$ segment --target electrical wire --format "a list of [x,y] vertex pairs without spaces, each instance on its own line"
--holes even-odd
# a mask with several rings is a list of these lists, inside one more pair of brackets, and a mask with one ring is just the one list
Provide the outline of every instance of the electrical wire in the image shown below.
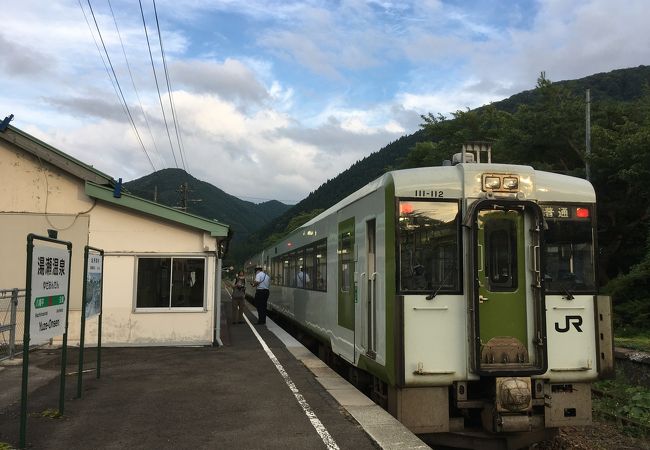
[[107,0],[108,5],[112,15],[115,26],[120,42],[123,54],[129,74],[132,84],[135,93],[144,119],[152,141],[155,151],[158,156],[159,160],[162,161],[164,167],[164,160],[161,155],[156,143],[147,115],[144,110],[140,96],[137,88],[135,84],[134,79],[128,58],[125,49],[114,11],[110,0]]
[[112,76],[111,76],[110,72],[103,55],[89,21],[82,4],[81,0],[77,0],[81,9],[85,20],[89,29],[91,35],[98,51],[100,58],[104,66],[105,70],[113,88],[115,93],[118,98],[118,101],[124,113],[127,114],[127,112],[120,98],[119,93],[116,86]]
[[156,171],[156,169],[147,151],[141,138],[129,109],[122,90],[120,85],[105,44],[94,13],[90,0],[87,0],[88,4],[90,10],[101,42],[108,62],[112,73],[115,78],[115,82],[120,93],[121,98],[127,111],[127,114],[142,148],[153,170]]
[[184,149],[180,138],[178,121],[176,116],[170,79],[169,77],[163,45],[155,0],[152,0],[156,22],[157,29],[161,52],[164,70],[167,86],[169,97],[170,105],[177,141],[183,169],[187,172],[184,153]]
[[176,168],[178,168],[178,164],[174,150],[168,125],[165,112],[163,105],[162,98],[154,63],[148,34],[146,24],[144,13],[142,5],[142,0],[139,0],[139,4],[146,38],[149,53],[154,77],[159,99],[166,130],[172,154]]

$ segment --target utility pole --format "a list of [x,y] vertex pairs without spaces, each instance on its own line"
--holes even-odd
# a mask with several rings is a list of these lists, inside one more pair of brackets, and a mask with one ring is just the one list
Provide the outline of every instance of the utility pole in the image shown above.
[[591,147],[590,124],[590,102],[591,104],[590,95],[590,89],[587,89],[586,92],[586,144],[586,162],[585,160],[586,177],[587,181],[590,181],[590,163]]
[[184,182],[184,183],[180,185],[177,191],[180,196],[179,200],[181,205],[175,208],[183,211],[187,212],[189,202],[201,202],[203,199],[195,199],[189,200],[189,193],[193,191],[189,187],[188,182]]

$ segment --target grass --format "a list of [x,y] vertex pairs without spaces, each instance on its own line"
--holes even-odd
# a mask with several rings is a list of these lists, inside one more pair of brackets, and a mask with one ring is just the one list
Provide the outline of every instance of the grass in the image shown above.
[[55,419],[59,419],[63,417],[61,413],[57,410],[48,408],[43,411],[39,413],[35,413],[29,414],[33,417],[39,417]]
[[0,450],[14,450],[14,447],[6,443],[2,442],[0,442]]
[[640,386],[631,384],[625,375],[621,370],[617,370],[616,379],[600,381],[594,384],[593,388],[603,394],[598,396],[593,399],[593,409],[596,416],[615,422],[622,426],[625,433],[635,436],[650,436],[650,389]]
[[629,334],[631,335],[615,336],[614,340],[615,346],[619,347],[623,347],[627,348],[641,351],[650,352],[650,336],[647,334]]

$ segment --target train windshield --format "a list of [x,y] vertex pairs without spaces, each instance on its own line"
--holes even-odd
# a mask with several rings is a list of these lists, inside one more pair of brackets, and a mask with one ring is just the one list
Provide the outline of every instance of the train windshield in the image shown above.
[[570,293],[575,292],[595,292],[594,251],[593,227],[591,217],[592,209],[588,206],[564,205],[541,205],[548,228],[545,232],[545,249],[546,269],[545,274],[546,292]]
[[399,201],[399,271],[400,275],[399,286],[400,291],[405,293],[426,292],[459,292],[459,207],[457,202],[425,201],[403,201]]

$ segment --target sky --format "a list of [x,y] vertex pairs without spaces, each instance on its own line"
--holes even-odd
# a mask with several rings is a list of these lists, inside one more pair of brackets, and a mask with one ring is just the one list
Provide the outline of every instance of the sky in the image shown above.
[[14,113],[13,125],[110,176],[129,181],[165,168],[181,168],[233,195],[255,203],[275,199],[292,205],[350,166],[402,136],[419,130],[423,114],[444,114],[484,105],[534,87],[541,71],[552,81],[581,78],[595,73],[650,64],[649,0],[551,0],[547,1],[457,0],[382,1],[378,0],[281,1],[261,0],[155,0],[122,0],[1,0],[0,55],[0,119]]

